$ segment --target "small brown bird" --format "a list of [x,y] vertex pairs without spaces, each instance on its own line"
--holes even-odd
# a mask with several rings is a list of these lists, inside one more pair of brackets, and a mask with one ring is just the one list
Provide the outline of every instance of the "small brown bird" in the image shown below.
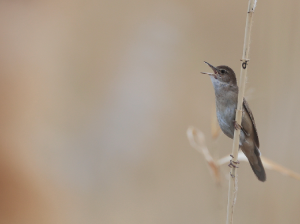
[[213,73],[209,73],[201,72],[204,74],[208,74],[210,77],[215,90],[216,102],[217,118],[221,129],[225,135],[232,139],[234,135],[234,128],[241,128],[240,137],[240,147],[248,159],[251,167],[257,177],[261,181],[266,181],[266,176],[264,168],[260,158],[259,143],[258,135],[253,115],[248,104],[244,98],[243,105],[243,113],[241,125],[236,124],[235,119],[236,112],[238,99],[238,88],[237,83],[236,76],[234,72],[230,67],[223,65],[215,67],[210,64],[206,62],[205,63],[209,65],[213,71]]

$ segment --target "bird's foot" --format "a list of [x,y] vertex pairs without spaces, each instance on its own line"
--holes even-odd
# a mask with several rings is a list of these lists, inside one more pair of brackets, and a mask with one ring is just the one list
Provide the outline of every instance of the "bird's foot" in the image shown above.
[[231,162],[235,164],[239,164],[241,163],[237,160],[238,161],[233,161]]
[[236,165],[239,164],[241,163],[238,161],[235,162],[235,161],[230,160],[230,163],[227,165],[231,168],[233,167],[236,168],[240,168]]
[[[231,160],[230,161],[235,164],[239,164],[241,163],[237,160],[236,162]],[[230,157],[234,158],[235,157],[231,154],[230,153]]]
[[242,129],[241,125],[239,125],[234,119],[233,123],[234,123],[235,130],[241,130]]
[[235,129],[238,130],[242,130],[243,131],[245,135],[249,137],[250,135],[244,128],[235,121],[233,121]]
[[235,178],[235,175],[234,175],[230,172],[231,177],[234,178]]

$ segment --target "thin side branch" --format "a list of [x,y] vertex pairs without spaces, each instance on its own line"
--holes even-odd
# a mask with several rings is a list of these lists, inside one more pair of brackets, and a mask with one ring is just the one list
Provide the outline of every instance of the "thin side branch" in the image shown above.
[[[249,57],[250,45],[250,38],[252,21],[255,8],[256,4],[256,0],[249,0],[247,15],[245,31],[244,44],[242,59],[242,63],[240,76],[239,91],[237,108],[235,121],[239,124],[241,124],[242,117],[243,103],[245,87]],[[229,178],[228,202],[227,209],[227,217],[226,224],[233,224],[233,217],[234,207],[236,200],[238,186],[237,185],[237,171],[234,165],[231,169],[230,173],[231,178]],[[234,131],[233,149],[232,149],[233,161],[237,162],[238,158],[238,154],[240,135],[240,129]]]
[[217,184],[220,184],[221,179],[220,178],[220,174],[219,167],[216,162],[211,155],[205,143],[205,138],[203,133],[197,129],[191,126],[191,127],[188,128],[187,132],[187,136],[192,147],[194,148],[204,156],[205,160],[206,160],[212,175],[216,181]]
[[[214,160],[209,151],[205,143],[205,137],[203,133],[201,131],[194,127],[190,126],[187,131],[187,135],[189,142],[193,148],[203,155],[208,165],[209,169],[211,172],[213,179],[217,182],[215,183],[220,184],[221,175],[220,170],[220,166],[221,166],[228,163],[232,158],[230,155],[228,155],[224,157],[217,160]],[[281,174],[295,179],[300,181],[300,174],[285,167],[265,157],[261,156],[261,159],[266,169],[275,171]],[[249,163],[247,158],[241,150],[238,154],[239,162],[245,162]]]

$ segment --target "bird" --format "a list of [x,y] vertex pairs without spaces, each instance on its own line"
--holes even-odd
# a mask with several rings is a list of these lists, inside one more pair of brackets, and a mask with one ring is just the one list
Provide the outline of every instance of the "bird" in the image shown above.
[[[207,74],[210,78],[214,88],[215,93],[216,105],[217,119],[220,127],[224,134],[233,140],[235,129],[241,129],[239,146],[247,158],[253,171],[258,179],[258,180],[263,182],[266,181],[266,175],[265,170],[260,157],[261,154],[259,150],[259,140],[256,126],[254,118],[251,110],[245,98],[243,100],[243,109],[241,125],[237,124],[235,120],[238,99],[238,95],[239,89],[237,83],[236,76],[233,70],[229,67],[225,65],[222,65],[215,67],[207,62],[205,62],[213,71],[213,73],[202,72],[202,74]],[[228,164],[235,166],[233,163]]]

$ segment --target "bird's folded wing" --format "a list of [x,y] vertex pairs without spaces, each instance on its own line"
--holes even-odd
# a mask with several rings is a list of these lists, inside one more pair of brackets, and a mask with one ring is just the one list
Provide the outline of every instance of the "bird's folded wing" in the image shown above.
[[254,131],[254,135],[255,135],[254,137],[255,143],[258,149],[259,147],[259,142],[257,130],[254,118],[251,110],[245,98],[244,97],[243,103],[243,107],[244,105],[245,110],[248,114],[252,122]]

